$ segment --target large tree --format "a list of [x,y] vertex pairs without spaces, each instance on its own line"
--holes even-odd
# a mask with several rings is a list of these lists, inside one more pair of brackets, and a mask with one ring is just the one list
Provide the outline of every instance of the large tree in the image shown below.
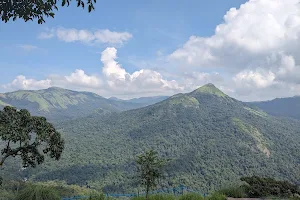
[[[55,14],[54,11],[58,9],[58,4],[61,4],[61,6],[65,6],[65,5],[69,6],[72,0],[16,0],[0,0],[0,16],[3,22],[7,22],[11,20],[15,20],[19,18],[27,21],[37,19],[39,25],[45,22],[44,17],[50,17],[54,18]],[[88,12],[94,11],[94,3],[96,3],[96,0],[73,0],[77,2],[77,7],[85,8],[87,4]]]
[[3,149],[2,148],[1,152],[2,157],[0,157],[0,167],[2,166],[7,158],[19,156],[21,159],[24,167],[34,167],[38,164],[43,163],[45,154],[53,158],[57,160],[61,157],[62,152],[64,148],[64,141],[61,137],[61,133],[57,132],[51,123],[47,122],[46,118],[42,117],[31,116],[29,112],[26,109],[18,110],[15,108],[6,106],[0,113],[0,148],[2,145]]
[[163,176],[163,172],[162,170],[167,161],[166,159],[159,158],[158,154],[156,151],[150,150],[138,156],[136,162],[138,166],[138,177],[142,185],[144,185],[146,190],[146,199],[148,200],[149,192],[150,189],[156,186],[157,186],[159,179]]

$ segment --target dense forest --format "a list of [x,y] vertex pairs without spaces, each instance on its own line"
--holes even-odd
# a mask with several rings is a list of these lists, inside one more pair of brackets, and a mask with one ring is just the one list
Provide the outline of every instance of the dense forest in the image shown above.
[[[65,149],[60,162],[49,162],[35,169],[28,169],[14,173],[10,173],[11,176],[38,181],[57,180],[63,180],[70,184],[76,184],[104,190],[105,193],[136,191],[139,187],[135,178],[135,159],[138,154],[150,149],[155,149],[162,157],[171,159],[166,168],[165,178],[161,180],[160,187],[169,187],[181,184],[198,189],[204,193],[220,188],[229,183],[239,182],[241,176],[255,175],[270,176],[297,183],[300,179],[299,169],[298,165],[299,161],[300,123],[296,120],[277,118],[255,109],[251,108],[247,104],[231,98],[219,90],[213,84],[208,84],[188,94],[178,94],[156,104],[142,108],[118,113],[94,114],[86,117],[64,122],[56,123],[56,127],[62,134],[65,140]],[[8,171],[18,169],[18,165],[14,168],[7,168]]]

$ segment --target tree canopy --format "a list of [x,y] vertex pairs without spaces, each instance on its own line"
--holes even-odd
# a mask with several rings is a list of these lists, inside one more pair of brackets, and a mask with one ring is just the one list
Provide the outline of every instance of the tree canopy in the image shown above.
[[[44,17],[50,17],[54,18],[55,14],[54,11],[58,9],[58,5],[61,1],[61,6],[65,6],[65,5],[69,6],[72,0],[60,0],[62,1],[56,0],[4,0],[0,2],[0,17],[5,23],[11,20],[15,21],[18,18],[22,19],[26,22],[32,20],[37,19],[39,25],[45,22]],[[87,4],[88,12],[94,11],[94,3],[96,3],[96,0],[76,0],[77,4],[77,7],[85,8]]]
[[60,133],[56,131],[52,124],[48,122],[45,117],[39,117],[31,116],[27,110],[23,109],[18,111],[16,108],[6,106],[0,113],[0,137],[3,142],[5,147],[1,150],[0,167],[4,164],[5,160],[9,157],[13,157],[20,156],[22,160],[24,168],[30,166],[34,167],[38,164],[41,164],[44,160],[44,155],[48,155],[52,158],[58,160],[61,156],[62,152],[64,148],[64,141],[61,137]]
[[166,160],[158,157],[158,153],[152,150],[150,150],[141,155],[139,155],[136,162],[137,162],[138,166],[139,178],[141,182],[145,187],[146,191],[146,199],[148,199],[148,195],[150,188],[152,188],[156,186],[158,181],[162,176],[162,167],[166,164]]

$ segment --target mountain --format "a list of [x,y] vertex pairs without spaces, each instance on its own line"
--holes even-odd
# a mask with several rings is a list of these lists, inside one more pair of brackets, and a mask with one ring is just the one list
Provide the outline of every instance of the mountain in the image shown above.
[[300,119],[300,96],[294,96],[296,97],[282,98],[277,98],[273,100],[269,101],[255,102],[248,103],[251,105],[255,106],[260,109],[272,115],[284,117],[289,117],[297,119]]
[[128,102],[143,105],[140,107],[143,107],[157,103],[164,100],[168,98],[168,96],[154,96],[152,97],[145,97],[135,98],[127,100],[124,100],[114,97],[109,98],[109,99],[119,101]]
[[134,163],[136,156],[146,150],[151,149],[158,151],[161,156],[171,159],[167,167],[165,179],[161,181],[161,186],[175,186],[181,184],[194,188],[204,193],[234,183],[242,176],[252,175],[269,176],[290,181],[299,184],[300,177],[299,164],[300,123],[296,120],[277,118],[259,110],[251,108],[246,104],[230,97],[210,83],[190,93],[175,95],[161,102],[145,107],[119,113],[112,113],[101,117],[93,116],[56,124],[57,129],[61,131],[66,141],[66,148],[61,160],[57,162],[49,162],[35,169],[24,170],[23,175],[37,181],[54,180],[63,180],[70,184],[74,183],[83,185],[87,183],[93,187],[104,188],[104,192],[133,192],[137,187],[136,183]]
[[128,102],[118,101],[105,98],[93,93],[87,92],[80,92],[54,87],[47,89],[34,91],[30,90],[22,90],[14,92],[8,93],[0,94],[0,108],[9,105],[16,107],[20,109],[23,108],[27,109],[34,115],[41,115],[46,117],[50,120],[57,120],[78,118],[97,113],[98,114],[113,112],[118,112],[138,108],[144,105]]

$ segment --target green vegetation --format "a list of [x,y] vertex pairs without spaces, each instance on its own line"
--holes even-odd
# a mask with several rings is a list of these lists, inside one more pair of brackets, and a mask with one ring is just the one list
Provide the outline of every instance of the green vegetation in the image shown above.
[[[183,184],[189,187],[198,189],[201,194],[210,193],[239,180],[241,176],[262,175],[289,181],[294,184],[300,180],[300,174],[298,168],[299,159],[300,125],[298,121],[274,117],[270,115],[266,116],[254,108],[249,108],[248,104],[236,100],[227,96],[226,97],[207,92],[194,92],[190,93],[177,95],[156,104],[142,108],[118,113],[112,113],[108,112],[104,115],[95,114],[88,117],[55,123],[55,127],[65,139],[65,149],[61,159],[57,162],[46,161],[45,164],[34,169],[20,170],[20,166],[9,160],[10,167],[2,170],[4,178],[28,178],[32,181],[43,181],[53,180],[64,181],[68,184],[76,184],[83,187],[90,187],[105,193],[127,193],[136,192],[140,190],[136,181],[135,161],[137,155],[150,149],[155,149],[161,157],[173,159],[166,166],[165,178],[159,182],[158,188],[174,187]],[[192,102],[198,102],[197,106],[185,106],[188,105],[196,105]],[[183,103],[173,103],[177,101]]]
[[130,100],[126,101],[109,99],[104,98],[96,94],[87,92],[78,92],[55,87],[43,90],[31,91],[18,91],[4,94],[0,94],[0,108],[6,106],[11,105],[19,109],[25,109],[29,110],[33,114],[39,116],[45,116],[48,120],[55,121],[65,120],[84,117],[91,115],[96,115],[96,116],[112,112],[118,112],[131,109],[139,108],[157,101],[161,99],[149,99],[149,101],[138,103],[140,102],[138,100],[131,102]]
[[215,95],[221,97],[226,97],[227,95],[225,94],[217,88],[212,84],[207,84],[203,86],[194,91],[193,93],[201,93]]
[[19,193],[15,199],[16,200],[60,200],[60,198],[58,194],[53,188],[40,185],[29,185]]
[[179,197],[178,199],[181,200],[204,200],[204,197],[199,194],[195,193],[187,193],[189,194],[185,194]]
[[248,184],[244,185],[244,186],[247,196],[256,198],[257,197],[274,197],[289,198],[294,196],[298,196],[300,195],[300,191],[297,185],[294,185],[286,181],[278,181],[272,178],[263,178],[255,176],[251,176],[253,177],[244,177],[240,179]]
[[[45,22],[44,18],[46,17],[50,17],[54,18],[55,15],[54,11],[59,9],[57,8],[61,1],[61,6],[69,5],[72,0],[68,0],[56,1],[49,0],[45,1],[2,1],[0,2],[1,12],[0,10],[1,20],[6,23],[12,20],[14,21],[19,18],[27,22],[27,21],[37,19],[38,23],[39,24],[43,24]],[[96,3],[96,0],[89,0],[85,1],[81,0],[76,0],[77,7],[81,7],[83,8],[88,7],[88,12],[90,12],[95,9],[94,8],[94,3]]]
[[12,157],[20,156],[22,163],[23,167],[33,166],[33,167],[44,162],[44,155],[48,155],[52,158],[55,158],[57,161],[61,156],[62,152],[64,148],[64,141],[61,137],[60,133],[56,131],[52,124],[48,123],[45,118],[41,117],[37,117],[31,116],[27,110],[22,110],[18,111],[16,108],[10,107],[5,107],[0,113],[0,137],[5,146],[1,151],[2,156],[0,162],[0,166],[1,168],[7,158]]
[[271,115],[273,115],[281,117],[288,117],[298,119],[300,119],[300,96],[294,96],[296,97],[282,98],[278,98],[270,101],[254,102],[248,103],[248,105],[252,107],[256,107],[262,110]]
[[150,189],[155,188],[157,185],[160,178],[162,178],[163,174],[162,169],[166,163],[166,160],[158,157],[158,153],[152,150],[151,150],[149,151],[148,151],[143,154],[139,155],[136,162],[138,166],[138,178],[140,183],[145,186],[146,194],[146,200],[148,200],[149,194]]

